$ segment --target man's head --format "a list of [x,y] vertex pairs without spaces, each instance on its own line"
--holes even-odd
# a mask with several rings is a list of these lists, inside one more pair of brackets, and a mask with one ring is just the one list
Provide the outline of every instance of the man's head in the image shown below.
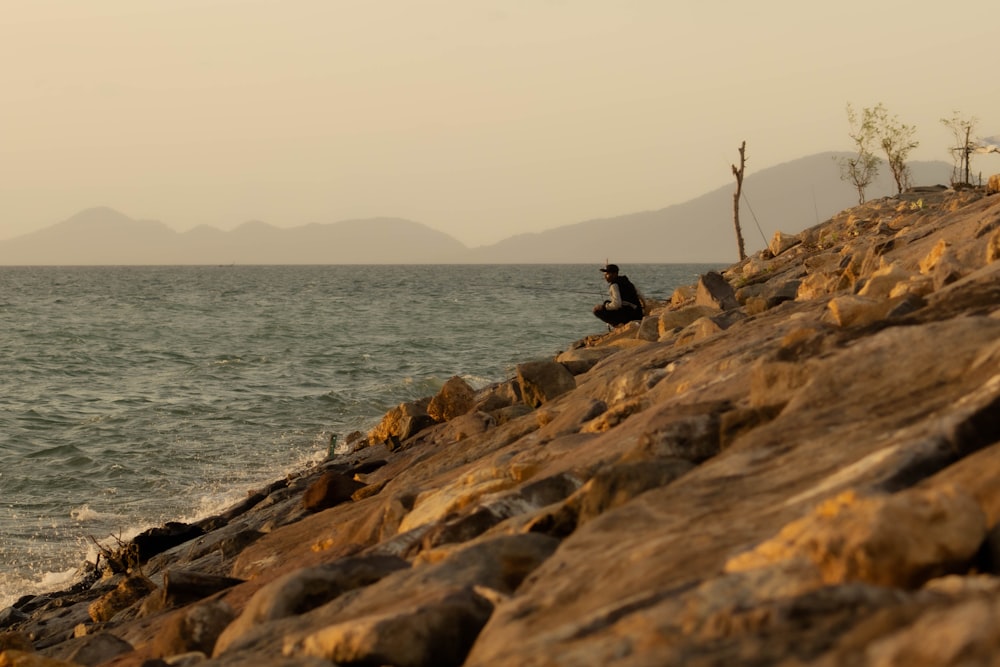
[[604,275],[605,279],[609,281],[613,279],[618,276],[619,270],[618,266],[614,264],[608,264],[600,269]]

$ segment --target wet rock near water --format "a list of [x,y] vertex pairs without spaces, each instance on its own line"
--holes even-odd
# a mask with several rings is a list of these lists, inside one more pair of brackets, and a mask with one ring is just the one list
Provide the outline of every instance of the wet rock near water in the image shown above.
[[227,512],[191,525],[174,523],[148,531],[104,558],[70,590],[22,599],[0,613],[0,665],[153,667],[163,665],[629,665],[993,665],[1000,640],[1000,201],[985,190],[928,188],[858,206],[796,235],[777,233],[766,251],[656,300],[645,320],[575,342],[554,359],[524,361],[510,380],[477,391],[455,376],[435,395],[393,408],[370,433],[351,436],[354,451],[255,491]]

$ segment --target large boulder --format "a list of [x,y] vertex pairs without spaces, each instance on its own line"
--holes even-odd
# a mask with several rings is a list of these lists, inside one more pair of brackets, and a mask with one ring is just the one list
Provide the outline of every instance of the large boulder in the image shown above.
[[736,298],[734,289],[719,272],[711,271],[700,277],[697,288],[697,292],[695,301],[696,305],[708,306],[720,310],[726,310],[737,308],[739,304]]
[[771,254],[775,257],[802,243],[802,239],[798,236],[785,234],[780,231],[776,231],[768,247]]
[[303,495],[302,504],[304,510],[311,512],[317,512],[351,500],[354,493],[366,485],[362,482],[357,481],[347,474],[332,470],[326,472],[315,482],[308,487]]
[[814,563],[827,584],[861,581],[882,586],[914,588],[933,577],[956,570],[966,569],[986,538],[986,518],[980,506],[971,496],[951,486],[926,490],[914,490],[886,496],[860,496],[851,489],[823,503],[810,515],[786,525],[776,537],[730,559],[726,565],[726,572],[738,572],[788,561],[801,560]]
[[235,616],[233,609],[225,602],[218,600],[211,601],[186,607],[173,614],[164,622],[151,645],[154,654],[163,657],[195,652],[211,655],[220,634],[233,620]]
[[396,439],[405,440],[434,423],[434,419],[427,413],[429,399],[420,400],[402,403],[385,414],[382,420],[368,435],[368,443],[372,445]]
[[432,397],[427,407],[427,414],[436,421],[445,422],[470,411],[475,404],[476,394],[472,387],[459,376],[452,376],[443,386],[436,395]]
[[285,650],[288,655],[317,656],[337,664],[368,665],[393,665],[399,667],[457,667],[462,664],[470,648],[492,612],[493,604],[474,591],[467,589],[448,593],[436,599],[382,613],[367,615],[329,626],[310,635]]
[[97,623],[107,621],[123,610],[131,606],[156,590],[158,588],[146,577],[135,575],[122,580],[116,588],[102,596],[90,604],[88,611],[90,618]]
[[572,374],[564,365],[554,361],[535,361],[521,364],[517,366],[517,376],[520,386],[524,403],[533,407],[537,407],[575,388],[576,382]]

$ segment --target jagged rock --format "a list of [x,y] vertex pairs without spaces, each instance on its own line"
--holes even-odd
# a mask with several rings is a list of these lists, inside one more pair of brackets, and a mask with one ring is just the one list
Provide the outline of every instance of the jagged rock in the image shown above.
[[970,496],[953,488],[906,491],[882,497],[862,497],[850,490],[820,505],[812,515],[788,524],[774,539],[764,542],[753,550],[736,556],[726,563],[726,572],[738,572],[796,559],[812,562],[818,568],[827,584],[861,581],[883,586],[914,587],[937,575],[967,567],[985,538],[986,529],[984,512]]
[[695,302],[696,305],[706,306],[720,310],[728,310],[739,306],[733,288],[719,272],[711,271],[699,277]]
[[149,529],[135,536],[132,540],[132,545],[136,548],[138,560],[142,562],[148,561],[151,557],[188,541],[204,535],[204,530],[199,526],[178,522],[168,522],[162,526]]
[[95,622],[107,621],[123,610],[131,606],[158,588],[148,579],[142,576],[130,576],[120,582],[116,588],[94,601],[88,608],[89,617]]
[[574,494],[565,504],[574,511],[577,525],[585,523],[609,510],[624,504],[640,494],[651,489],[663,487],[690,471],[695,467],[691,461],[679,458],[662,458],[660,459],[616,463],[603,468]]
[[986,256],[986,262],[991,263],[1000,259],[1000,229],[996,229],[990,236],[987,243]]
[[567,350],[559,354],[555,360],[566,367],[573,375],[579,375],[587,372],[597,364],[613,354],[618,350],[607,347],[583,347]]
[[427,407],[427,414],[433,419],[440,422],[448,421],[456,417],[467,413],[472,409],[475,401],[475,392],[469,384],[459,376],[453,376],[445,383],[441,389],[430,401]]
[[410,567],[405,560],[392,556],[364,556],[345,558],[330,564],[297,570],[266,585],[256,592],[239,616],[221,632],[214,648],[214,654],[218,656],[241,645],[254,627],[270,621],[304,613],[325,603],[349,591],[372,584],[393,572]]
[[213,531],[208,535],[193,542],[191,548],[184,551],[181,555],[181,561],[192,562],[213,553],[218,553],[225,559],[231,558],[247,546],[263,536],[264,532],[235,523]]
[[817,272],[808,275],[797,284],[796,289],[796,294],[795,298],[798,300],[810,300],[820,298],[844,288],[847,281],[843,277],[841,274],[834,272]]
[[0,667],[80,667],[80,663],[72,662],[50,658],[37,653],[13,650],[0,652]]
[[370,445],[388,441],[392,439],[405,440],[434,423],[434,421],[427,412],[429,399],[403,403],[386,413],[381,422],[368,435],[368,441]]
[[865,326],[883,319],[888,315],[891,302],[858,295],[846,295],[833,298],[828,304],[828,311],[831,321],[838,326],[844,327],[855,326]]
[[203,599],[209,596],[242,583],[242,579],[232,577],[212,575],[199,572],[173,569],[164,572],[161,591],[165,606],[183,606]]
[[524,403],[535,408],[575,388],[576,384],[574,377],[562,364],[552,361],[535,361],[517,365],[517,376],[520,386]]
[[469,438],[483,433],[496,425],[497,421],[494,416],[480,411],[473,411],[451,419],[435,438],[439,440],[447,440],[455,442]]
[[920,259],[918,266],[921,274],[928,275],[932,273],[934,268],[948,249],[949,245],[942,237],[927,255]]
[[696,295],[696,290],[690,286],[678,286],[671,295],[670,303],[673,307],[681,306],[694,299]]
[[766,404],[760,407],[742,408],[726,411],[721,414],[719,426],[719,448],[724,449],[740,436],[763,424],[770,422],[779,414],[782,405]]
[[858,293],[859,296],[875,299],[886,299],[898,284],[908,282],[913,275],[905,269],[898,262],[883,263],[868,279]]
[[492,413],[521,402],[520,389],[515,379],[487,387],[477,393],[475,405],[473,409],[481,412]]
[[9,650],[28,652],[33,652],[34,648],[30,638],[22,632],[10,631],[0,633],[0,653]]
[[639,339],[649,341],[657,341],[659,337],[659,318],[650,316],[646,316],[640,323],[636,336]]
[[759,256],[753,256],[747,259],[741,270],[742,277],[749,279],[766,271],[768,267],[768,262],[763,258]]
[[873,642],[864,652],[869,664],[879,667],[957,667],[967,665],[991,665],[996,663],[997,647],[1000,643],[1000,601],[996,598],[973,597],[942,609],[931,609],[911,626]]
[[310,512],[317,512],[351,500],[352,495],[366,484],[356,481],[352,477],[336,471],[327,471],[315,482],[308,487],[303,495],[302,502],[303,509]]
[[5,628],[10,627],[17,623],[28,620],[29,616],[14,606],[0,610],[0,628]]
[[994,174],[989,177],[987,184],[986,194],[991,195],[1000,193],[1000,174]]
[[964,270],[962,264],[957,258],[951,249],[946,249],[935,265],[932,274],[933,282],[935,290],[939,290],[945,286],[959,280],[964,274]]
[[318,656],[339,664],[392,665],[400,667],[456,667],[462,664],[477,635],[490,616],[494,605],[470,589],[449,593],[439,598],[390,612],[365,616],[324,628],[286,649],[286,655]]
[[801,238],[795,235],[789,235],[785,234],[780,231],[776,231],[772,238],[771,242],[769,243],[768,248],[772,255],[776,257],[796,246],[802,243]]
[[171,615],[164,621],[151,644],[152,654],[163,657],[193,652],[199,652],[210,656],[221,633],[233,620],[235,616],[234,610],[224,601],[215,600],[186,607]]
[[754,408],[774,408],[771,406],[783,406],[811,379],[813,370],[812,364],[800,362],[785,361],[778,359],[762,358],[754,362],[751,370],[750,403]]
[[910,295],[922,297],[927,295],[935,290],[934,281],[930,276],[922,275],[911,275],[907,281],[899,283],[895,286],[889,294],[889,298],[895,298]]
[[728,402],[699,404],[669,409],[652,409],[647,412],[638,441],[622,458],[626,461],[635,461],[669,459],[682,459],[697,463],[701,462],[717,454],[720,449],[720,424],[719,415],[728,408]]
[[686,327],[702,317],[708,317],[718,314],[718,308],[702,305],[693,305],[672,311],[666,311],[660,314],[658,320],[658,326],[659,336],[662,337],[675,329]]
[[607,410],[607,405],[604,401],[594,398],[587,397],[565,402],[560,405],[558,411],[546,409],[543,405],[535,414],[540,426],[539,438],[545,440],[554,438],[566,434],[579,432],[582,426],[587,422],[596,418]]

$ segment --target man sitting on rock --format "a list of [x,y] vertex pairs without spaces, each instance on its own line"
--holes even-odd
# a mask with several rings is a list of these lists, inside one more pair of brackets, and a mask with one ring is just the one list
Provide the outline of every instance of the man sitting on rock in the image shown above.
[[593,311],[596,317],[608,324],[615,326],[642,319],[643,315],[642,298],[638,290],[625,275],[620,275],[618,265],[609,264],[601,269],[609,286],[609,293],[610,299],[594,307]]

